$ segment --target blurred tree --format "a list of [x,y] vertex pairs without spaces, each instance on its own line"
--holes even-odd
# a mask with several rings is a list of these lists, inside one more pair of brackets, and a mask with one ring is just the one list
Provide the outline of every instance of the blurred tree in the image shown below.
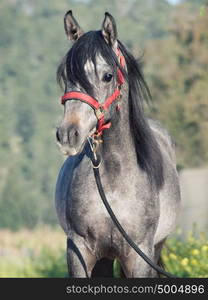
[[[208,103],[207,98],[208,62],[208,34],[206,29],[208,25],[208,20],[207,16],[200,16],[199,11],[195,10],[190,11],[186,6],[181,5],[174,13],[172,17],[172,24],[170,28],[172,34],[168,39],[161,41],[153,41],[147,48],[146,58],[148,61],[146,69],[151,81],[153,98],[156,100],[152,110],[152,114],[157,116],[170,130],[177,142],[178,148],[178,162],[183,166],[199,166],[208,161],[208,141],[205,135],[208,128]],[[156,49],[160,49],[159,55],[155,55]]]
[[1,67],[0,78],[0,119],[1,123],[0,130],[0,227],[8,227],[16,229],[22,226],[33,227],[39,223],[57,224],[54,206],[54,193],[56,178],[63,159],[55,146],[55,128],[58,123],[62,108],[58,101],[61,92],[56,83],[56,69],[60,60],[71,45],[65,37],[63,26],[63,14],[71,8],[85,31],[100,28],[104,17],[104,12],[108,11],[115,16],[117,22],[119,37],[137,56],[141,53],[141,49],[145,46],[145,71],[151,84],[152,93],[155,102],[151,110],[152,116],[157,117],[167,126],[178,142],[179,162],[184,166],[199,165],[208,160],[206,135],[207,123],[207,102],[206,97],[207,85],[207,15],[200,16],[200,6],[206,4],[203,0],[198,7],[195,1],[185,9],[182,5],[176,11],[172,19],[171,34],[169,29],[170,17],[176,8],[164,0],[81,0],[45,0],[1,0],[0,5],[0,63]]

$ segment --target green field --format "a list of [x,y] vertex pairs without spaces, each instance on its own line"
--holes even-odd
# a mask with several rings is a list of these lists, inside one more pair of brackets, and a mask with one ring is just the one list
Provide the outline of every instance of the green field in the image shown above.
[[[65,235],[61,230],[48,227],[39,227],[38,229],[32,230],[23,229],[16,232],[5,230],[0,230],[0,277],[67,277],[67,268],[65,256]],[[182,240],[179,234],[174,238],[168,240],[164,249],[162,257],[168,271],[173,273],[177,276],[184,277],[208,277],[208,240],[204,233],[196,234],[190,233],[185,240]],[[114,263],[115,268],[114,273],[117,278],[119,275],[119,271],[118,264]]]
[[7,230],[0,230],[0,277],[67,277],[67,268],[65,258],[65,234],[60,230],[47,227],[42,227],[34,230],[30,230],[24,229],[14,232]]

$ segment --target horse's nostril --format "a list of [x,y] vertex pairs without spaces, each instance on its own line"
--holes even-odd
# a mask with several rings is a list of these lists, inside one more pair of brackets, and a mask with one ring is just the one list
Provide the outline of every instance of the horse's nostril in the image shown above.
[[76,126],[72,126],[68,128],[68,142],[70,146],[76,146],[79,140],[79,131]]
[[58,128],[56,131],[56,138],[58,142],[61,142],[60,133]]

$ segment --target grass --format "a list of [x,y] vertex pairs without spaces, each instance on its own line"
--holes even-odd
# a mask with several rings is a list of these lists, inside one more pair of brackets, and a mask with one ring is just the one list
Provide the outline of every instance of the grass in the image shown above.
[[162,258],[164,262],[167,269],[174,274],[180,277],[185,277],[208,278],[208,241],[206,233],[198,233],[190,232],[184,241],[179,234],[175,237],[168,240],[162,254]]
[[59,229],[52,229],[48,227],[43,227],[33,230],[23,229],[17,232],[12,232],[8,230],[0,230],[0,277],[67,277],[67,269],[65,255],[65,250],[66,238],[64,233]]
[[[62,230],[58,228],[56,229],[45,226],[32,230],[23,229],[17,232],[12,232],[8,230],[0,230],[0,277],[67,277],[66,252],[66,237]],[[167,242],[162,253],[162,257],[168,271],[180,277],[208,277],[208,241],[207,237],[204,233],[196,234],[191,232],[184,241],[179,233],[174,237],[170,238]],[[117,260],[114,263],[114,276],[119,278],[120,270],[120,266]]]

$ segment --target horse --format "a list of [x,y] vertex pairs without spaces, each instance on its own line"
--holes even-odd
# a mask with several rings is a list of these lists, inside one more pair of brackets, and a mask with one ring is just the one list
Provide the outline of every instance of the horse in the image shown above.
[[130,278],[147,277],[159,277],[158,273],[149,266],[130,246],[123,238],[105,209],[96,187],[92,164],[90,157],[90,139],[98,141],[99,154],[102,159],[99,166],[103,187],[111,207],[122,225],[132,239],[155,264],[159,264],[163,245],[167,237],[175,228],[180,208],[180,191],[178,175],[176,167],[175,148],[174,142],[165,128],[158,121],[145,117],[144,104],[150,100],[151,95],[139,63],[130,52],[118,38],[116,22],[112,15],[106,12],[102,25],[101,30],[84,32],[73,15],[72,11],[68,11],[64,17],[64,26],[67,37],[73,44],[57,68],[57,79],[60,85],[64,86],[65,91],[62,101],[64,108],[64,114],[56,132],[56,139],[60,149],[67,157],[60,170],[56,184],[55,201],[56,209],[59,222],[67,237],[67,259],[69,276],[74,278],[105,277],[112,277],[112,266],[113,260],[117,259],[121,265],[123,276]]

